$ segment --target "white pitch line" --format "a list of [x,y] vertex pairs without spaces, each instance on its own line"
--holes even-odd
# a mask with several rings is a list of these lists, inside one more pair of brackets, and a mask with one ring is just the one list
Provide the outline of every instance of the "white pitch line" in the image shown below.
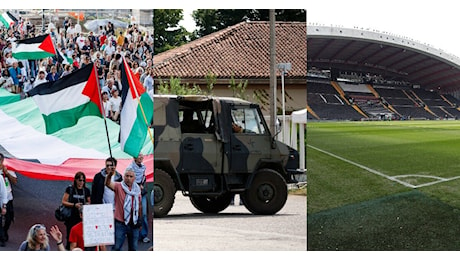
[[[460,176],[458,176],[450,178],[444,178],[435,176],[425,175],[416,175],[418,174],[411,175],[407,175],[389,176],[382,173],[378,171],[357,163],[344,158],[321,149],[307,144],[307,147],[309,147],[323,153],[348,163],[356,166],[370,172],[382,177],[386,178],[390,180],[401,184],[404,186],[411,188],[417,188],[434,185],[435,184],[449,181],[453,180],[458,179],[460,178]],[[402,177],[402,178],[407,177],[432,178],[437,180],[435,181],[426,183],[418,185],[414,185],[398,179]]]
[[416,188],[417,187],[413,185],[400,180],[391,176],[386,175],[378,171],[365,166],[349,160],[339,156],[310,145],[307,144],[307,147],[309,147],[323,153],[343,161],[356,166],[372,173],[390,180],[399,183],[404,186],[412,188]]
[[[449,181],[453,180],[458,179],[460,178],[460,176],[455,176],[457,177],[447,178],[439,178],[439,176],[437,181],[435,181],[431,182],[418,185],[414,186],[416,188],[424,187],[426,186],[430,186],[435,184]],[[433,178],[433,176],[426,176],[424,177],[429,177]]]

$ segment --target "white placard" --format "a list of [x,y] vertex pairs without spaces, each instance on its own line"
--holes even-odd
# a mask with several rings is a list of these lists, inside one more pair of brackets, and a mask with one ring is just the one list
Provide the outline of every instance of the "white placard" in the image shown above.
[[112,204],[96,204],[94,205],[85,205],[83,208],[83,230],[84,246],[110,245],[114,244],[114,233],[115,233],[113,208]]

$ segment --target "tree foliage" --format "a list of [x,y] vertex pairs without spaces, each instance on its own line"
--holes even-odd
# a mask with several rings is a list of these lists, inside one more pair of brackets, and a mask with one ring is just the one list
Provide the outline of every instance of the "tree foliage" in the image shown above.
[[[196,24],[197,28],[193,33],[194,33],[196,37],[201,37],[228,27],[244,21],[269,21],[269,9],[198,9],[193,11],[192,16]],[[293,21],[306,22],[306,9],[275,9],[275,17],[276,21]]]
[[210,72],[206,75],[206,89],[205,94],[208,95],[213,95],[214,84],[215,84],[217,80],[217,76],[214,73]]
[[228,86],[232,91],[233,97],[235,97],[247,100],[248,99],[245,93],[247,85],[248,85],[248,80],[242,81],[241,80],[238,82],[235,80],[233,75],[232,75]]
[[[210,72],[206,75],[206,88],[203,92],[199,85],[194,84],[191,88],[188,83],[183,85],[180,78],[171,77],[169,80],[165,80],[159,79],[158,94],[184,95],[206,95],[213,96],[213,89],[217,79],[216,75]],[[248,80],[237,82],[232,75],[228,87],[233,91],[233,97],[244,99],[248,99],[245,93],[248,82],[246,81]]]
[[179,22],[183,19],[183,9],[154,9],[154,15],[153,19],[154,29],[154,53],[157,54],[170,49],[180,46],[189,41],[191,35],[183,26],[179,26]]
[[193,87],[189,87],[189,85],[187,84],[181,84],[181,79],[179,78],[171,77],[168,82],[161,79],[159,79],[158,93],[161,94],[183,95],[186,95],[201,94],[201,90],[198,86],[194,84]]

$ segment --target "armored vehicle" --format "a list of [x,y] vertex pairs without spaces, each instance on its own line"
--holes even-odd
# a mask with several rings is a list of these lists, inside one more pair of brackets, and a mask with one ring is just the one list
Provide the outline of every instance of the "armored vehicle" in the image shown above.
[[[299,155],[296,150],[276,140],[271,134],[259,106],[241,99],[225,97],[216,97],[197,95],[186,96],[166,95],[154,95],[154,186],[154,217],[163,217],[169,213],[174,203],[176,192],[181,191],[183,195],[189,197],[194,207],[204,213],[217,213],[227,208],[235,194],[239,194],[246,208],[255,215],[272,215],[282,209],[287,199],[287,183],[295,183],[296,174],[304,173],[299,169]],[[232,126],[239,126],[235,130]]]

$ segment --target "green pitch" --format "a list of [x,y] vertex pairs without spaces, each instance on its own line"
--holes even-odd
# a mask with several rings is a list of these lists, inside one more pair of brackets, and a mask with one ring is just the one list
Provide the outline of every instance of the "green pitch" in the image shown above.
[[379,122],[307,122],[308,213],[308,250],[460,250],[458,239],[460,231],[460,121],[387,121]]

